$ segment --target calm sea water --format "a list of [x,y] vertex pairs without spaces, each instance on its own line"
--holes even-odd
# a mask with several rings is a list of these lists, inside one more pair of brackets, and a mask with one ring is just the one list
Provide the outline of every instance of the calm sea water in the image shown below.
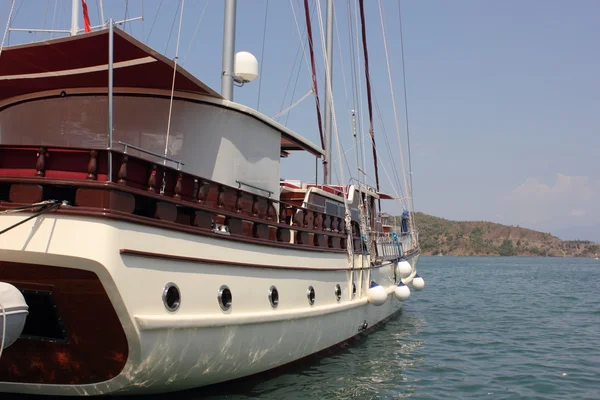
[[167,395],[145,396],[152,399],[187,400],[224,398],[233,399],[267,398],[272,399],[377,399],[400,398],[429,399],[600,399],[600,262],[588,259],[524,258],[422,257],[417,268],[426,281],[425,291],[413,293],[402,313],[371,333],[326,356],[315,358],[267,378]]

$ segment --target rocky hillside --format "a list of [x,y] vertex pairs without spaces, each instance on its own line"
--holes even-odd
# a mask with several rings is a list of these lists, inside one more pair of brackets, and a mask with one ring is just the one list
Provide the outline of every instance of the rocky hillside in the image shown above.
[[432,216],[422,213],[415,213],[415,219],[419,234],[422,253],[428,255],[487,256],[540,256],[563,257],[595,257],[597,253],[600,257],[600,245],[589,241],[564,241],[550,234],[519,227],[502,225],[490,222],[480,221],[467,222],[463,221],[452,221]]

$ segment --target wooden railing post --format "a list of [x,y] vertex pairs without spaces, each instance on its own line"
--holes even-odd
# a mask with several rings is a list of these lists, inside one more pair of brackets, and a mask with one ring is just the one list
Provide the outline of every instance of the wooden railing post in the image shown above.
[[88,164],[88,172],[87,179],[90,180],[96,180],[97,178],[97,160],[98,152],[95,150],[91,150],[90,153],[90,158]]
[[127,169],[128,157],[127,153],[122,155],[121,164],[117,175],[118,179],[117,183],[120,184],[126,184],[127,180]]
[[147,191],[152,192],[156,192],[156,188],[157,180],[156,176],[157,174],[157,165],[153,164],[149,179],[148,180],[148,186]]
[[225,197],[225,192],[224,194],[225,189],[223,185],[221,184],[218,185],[217,205],[218,208],[221,209],[224,207]]
[[181,196],[183,181],[183,173],[180,171],[179,173],[178,171],[176,183],[174,189],[174,193],[173,197],[176,199],[180,200],[182,196]]
[[241,190],[237,189],[236,192],[235,210],[237,213],[241,213],[242,211],[242,198],[243,194]]
[[252,216],[257,217],[258,217],[259,213],[258,201],[259,201],[257,196],[253,194],[252,199]]
[[37,154],[36,169],[36,173],[35,175],[39,177],[45,177],[46,169],[46,157],[48,156],[46,147],[40,147],[38,150]]

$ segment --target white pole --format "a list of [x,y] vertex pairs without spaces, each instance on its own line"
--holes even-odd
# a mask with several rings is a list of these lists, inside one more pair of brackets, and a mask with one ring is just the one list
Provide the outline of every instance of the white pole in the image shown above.
[[102,27],[105,27],[106,23],[104,17],[103,0],[99,0],[100,15],[101,19],[101,23]]
[[332,88],[332,80],[333,48],[333,14],[334,10],[333,5],[333,0],[327,0],[326,27],[326,53],[327,61],[325,79],[325,105],[324,114],[325,118],[324,127],[325,127],[324,138],[326,154],[325,158],[328,164],[327,173],[324,177],[324,185],[331,185],[331,172],[333,167],[331,146],[332,140],[332,112],[331,108]]
[[79,8],[79,1],[81,0],[72,0],[72,13],[70,35],[73,36],[77,35],[78,31]]
[[233,85],[234,63],[235,41],[236,15],[236,0],[225,0],[224,32],[223,37],[222,71],[221,91],[222,96],[227,100],[233,101]]
[[112,183],[113,167],[112,163],[113,161],[112,145],[113,139],[113,71],[114,39],[114,25],[112,19],[109,22],[109,34],[108,39],[109,41],[108,45],[109,49],[108,58],[108,174],[107,181]]

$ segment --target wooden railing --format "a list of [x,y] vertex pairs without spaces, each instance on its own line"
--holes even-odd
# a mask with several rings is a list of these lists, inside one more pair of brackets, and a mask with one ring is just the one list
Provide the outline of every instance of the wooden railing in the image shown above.
[[[74,207],[59,211],[81,214],[89,213],[191,232],[229,236],[236,239],[267,244],[327,251],[345,251],[347,235],[343,218],[290,204],[265,196],[234,187],[194,175],[120,151],[112,150],[113,174],[109,183],[108,170],[109,150],[56,147],[45,147],[0,145],[0,207],[6,208],[52,198],[69,201]],[[358,224],[353,222],[352,240],[356,251],[360,250],[361,244]]]

